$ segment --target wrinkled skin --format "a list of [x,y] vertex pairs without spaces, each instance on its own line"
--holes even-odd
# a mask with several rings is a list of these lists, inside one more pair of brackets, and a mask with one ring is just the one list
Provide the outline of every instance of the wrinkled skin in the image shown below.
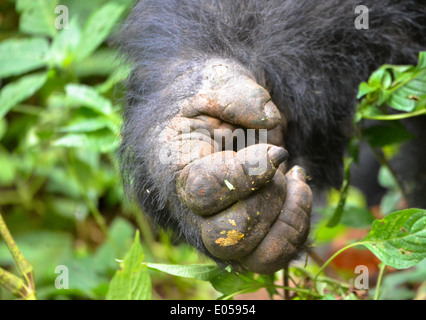
[[[285,162],[289,156],[283,145],[283,129],[285,123],[266,90],[259,85],[237,65],[222,60],[211,60],[202,71],[203,82],[199,90],[194,96],[182,101],[180,111],[170,122],[161,135],[161,141],[166,147],[165,154],[175,156],[172,166],[177,174],[176,187],[179,198],[196,216],[204,245],[213,256],[220,259],[235,261],[250,271],[260,273],[273,273],[283,268],[303,249],[309,233],[312,195],[302,168],[296,166],[286,174]],[[218,149],[217,140],[212,139],[215,129],[230,129],[229,133],[238,128],[247,129],[268,129],[268,144],[255,144],[239,150],[225,147]],[[261,159],[265,159],[265,167],[259,171]]]

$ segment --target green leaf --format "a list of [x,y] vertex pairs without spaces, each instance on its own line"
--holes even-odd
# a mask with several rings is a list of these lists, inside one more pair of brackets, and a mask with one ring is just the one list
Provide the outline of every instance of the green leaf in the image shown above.
[[417,75],[394,92],[386,102],[394,109],[407,112],[411,112],[415,110],[421,97],[426,96],[426,70],[423,70],[423,72],[419,72]]
[[201,264],[203,265],[196,264],[187,266],[181,265],[169,265],[163,264],[147,263],[148,268],[166,273],[172,275],[186,278],[190,278],[205,281],[209,281],[215,277],[220,274],[221,271],[218,266],[214,265],[207,265]]
[[393,79],[392,78],[392,74],[388,71],[386,71],[383,76],[381,85],[383,89],[388,89],[392,84]]
[[248,281],[246,281],[233,272],[228,272],[225,270],[223,270],[209,280],[214,288],[216,290],[224,295],[230,295],[234,293],[239,291],[248,286]]
[[228,188],[228,189],[232,191],[233,190],[235,190],[235,188],[228,180],[224,180],[225,184]]
[[77,17],[73,17],[69,24],[69,28],[61,30],[54,38],[48,54],[48,61],[54,66],[63,67],[67,67],[71,63],[74,58],[75,52],[81,40],[81,29],[77,21]]
[[73,121],[69,126],[61,128],[60,131],[61,132],[76,133],[80,133],[91,132],[106,128],[116,129],[114,124],[111,120],[107,118],[97,117],[98,118],[84,119],[80,119],[76,121]]
[[139,232],[136,232],[133,245],[132,246],[121,264],[121,269],[117,271],[110,284],[106,298],[108,300],[151,300],[151,282],[147,266],[142,264],[144,257],[139,237]]
[[90,16],[83,30],[82,39],[76,51],[77,60],[81,60],[91,55],[110,34],[113,28],[116,24],[124,11],[125,7],[112,2],[111,2],[104,5]]
[[383,65],[385,66],[380,67],[377,71],[373,72],[369,79],[368,83],[373,87],[380,87],[381,85],[386,72],[386,70],[388,67],[388,65]]
[[350,188],[350,171],[353,163],[353,159],[346,159],[345,161],[344,180],[342,186],[340,190],[340,198],[337,206],[334,212],[333,216],[332,216],[327,224],[327,227],[332,228],[336,227],[339,224],[344,212],[345,207]]
[[396,269],[404,269],[409,268],[417,264],[426,258],[426,210],[416,209],[410,209],[391,214],[379,221],[375,221],[370,232],[360,243],[364,245],[371,251],[384,263]]
[[109,49],[99,49],[88,57],[72,65],[72,67],[76,75],[80,78],[91,76],[108,76],[112,74],[117,68],[119,64],[119,60],[117,58],[117,51]]
[[89,86],[73,84],[70,84],[65,87],[67,97],[72,103],[79,106],[83,106],[88,107],[103,114],[107,115],[111,114],[112,110],[112,106],[111,101],[105,98],[99,94],[96,90]]
[[55,26],[55,22],[56,18],[55,9],[58,4],[59,0],[17,0],[16,5],[17,11],[21,12],[20,23],[20,31],[27,34],[36,35],[43,35],[52,37],[56,34],[57,30]]
[[426,69],[426,51],[421,51],[419,55],[419,59],[417,68],[420,69]]
[[366,208],[357,207],[352,205],[346,205],[341,221],[341,225],[353,228],[365,228],[370,227],[374,220],[374,217],[371,212],[371,211]]
[[108,153],[114,150],[117,146],[118,141],[118,137],[110,131],[105,129],[94,132],[85,134],[79,134],[75,133],[68,134],[61,138],[53,142],[53,145],[57,147],[75,148],[79,148],[88,149],[94,152]]
[[47,79],[47,73],[38,73],[36,74],[28,75],[21,78],[20,79],[5,86],[0,93],[0,118],[6,115],[14,106],[30,97],[37,91],[46,83]]
[[362,82],[360,85],[358,94],[357,98],[359,99],[366,95],[379,89],[380,88],[379,86],[375,86],[371,85],[370,84],[366,82]]
[[6,78],[6,77],[18,75],[46,66],[46,54],[48,51],[48,41],[43,38],[32,38],[30,39],[12,39],[6,40],[0,43],[0,78]]

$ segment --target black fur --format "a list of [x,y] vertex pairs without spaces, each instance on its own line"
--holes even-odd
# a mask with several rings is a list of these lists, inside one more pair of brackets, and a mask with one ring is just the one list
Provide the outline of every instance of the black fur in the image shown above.
[[[385,63],[400,64],[415,64],[419,51],[426,49],[426,6],[422,0],[367,0],[363,1],[349,0],[169,0],[142,0],[136,4],[120,35],[121,51],[135,67],[128,81],[128,101],[124,116],[123,139],[120,151],[121,168],[127,192],[137,200],[142,209],[163,227],[173,229],[207,256],[191,213],[177,198],[175,190],[174,173],[156,159],[157,133],[177,111],[176,102],[197,90],[197,71],[208,58],[216,57],[234,60],[244,66],[270,93],[274,102],[288,120],[288,131],[285,137],[291,163],[304,166],[312,178],[312,187],[340,186],[342,179],[342,158],[350,132],[350,128],[358,87],[377,68]],[[357,30],[353,24],[357,16],[354,9],[362,3],[370,9],[370,30]]]

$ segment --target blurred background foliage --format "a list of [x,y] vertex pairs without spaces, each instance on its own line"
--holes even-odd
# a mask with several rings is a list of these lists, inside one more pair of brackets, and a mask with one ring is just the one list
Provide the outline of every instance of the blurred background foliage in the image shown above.
[[[110,280],[118,268],[117,259],[122,259],[132,243],[136,226],[141,229],[146,260],[167,263],[193,263],[201,261],[199,255],[186,246],[173,246],[166,233],[151,231],[150,225],[139,213],[138,209],[125,199],[118,173],[115,152],[118,144],[124,93],[121,83],[130,69],[118,59],[110,36],[116,31],[132,6],[132,0],[15,0],[17,1],[0,1],[0,209],[19,247],[34,268],[38,299],[101,299],[105,298]],[[217,296],[210,285],[159,274],[153,280],[154,298],[202,299]],[[55,269],[59,264],[69,267],[70,290],[58,290],[54,287]],[[55,27],[55,21],[62,12],[55,13],[55,7],[63,5],[69,9],[69,28],[60,30]],[[4,244],[0,241],[0,266],[15,272],[13,260]],[[0,300],[12,297],[4,290],[0,289]]]
[[[164,265],[195,265],[208,262],[185,244],[175,245],[164,231],[156,231],[135,206],[125,198],[117,168],[116,151],[120,137],[121,115],[125,96],[123,82],[130,68],[118,58],[112,37],[131,8],[133,0],[2,0],[0,7],[0,210],[21,251],[34,268],[37,299],[106,299],[111,280],[119,267],[117,260],[143,253],[144,261]],[[317,253],[305,269],[303,259],[290,270],[293,278],[302,287],[309,287],[312,276],[326,259],[349,242],[363,238],[368,232],[374,219],[382,217],[379,209],[375,214],[367,206],[364,196],[352,186],[346,190],[346,206],[341,211],[340,223],[332,229],[327,224],[339,205],[342,191],[332,191],[326,198],[327,207],[314,215],[312,237]],[[354,269],[358,265],[368,265],[373,288],[379,272],[379,261],[369,250],[351,249],[334,261],[335,270],[345,282],[337,282],[327,277],[316,290],[325,298],[364,298],[353,290]],[[153,299],[212,299],[220,296],[210,283],[156,271],[162,269],[154,266],[150,270]],[[386,277],[381,298],[412,299],[426,291],[418,286],[426,278],[424,262],[415,268]],[[222,278],[215,278],[214,286],[229,294],[248,284],[256,282],[254,287],[270,286],[275,279],[262,277],[241,279],[229,274]],[[57,290],[54,285],[57,275],[54,270],[61,264],[69,268],[69,290]],[[5,245],[0,241],[0,267],[18,274],[14,262]],[[55,25],[62,12],[54,12],[60,4],[69,9],[69,24],[67,29],[58,29]],[[385,169],[381,171],[380,180],[384,187],[395,194],[395,183]],[[265,290],[244,298],[267,298],[278,293],[274,290]],[[140,229],[142,250],[136,246],[131,249],[136,229]],[[385,203],[389,212],[395,209],[400,195],[396,195]],[[0,299],[11,299],[10,293],[0,287]]]

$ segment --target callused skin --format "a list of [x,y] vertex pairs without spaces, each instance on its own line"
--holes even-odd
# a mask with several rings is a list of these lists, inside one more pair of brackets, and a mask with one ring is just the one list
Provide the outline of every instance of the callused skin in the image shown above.
[[181,110],[162,133],[163,141],[167,148],[167,154],[175,160],[171,164],[177,174],[176,183],[176,190],[180,200],[190,209],[201,230],[202,241],[210,254],[219,259],[233,262],[252,272],[265,273],[274,273],[287,265],[304,246],[309,232],[312,195],[302,168],[296,167],[285,175],[285,162],[289,155],[282,145],[278,146],[266,143],[255,144],[236,150],[218,149],[218,141],[213,138],[220,130],[227,129],[228,135],[237,129],[258,129],[269,130],[271,141],[281,141],[273,137],[275,129],[283,123],[279,111],[272,102],[267,91],[259,85],[238,65],[222,60],[212,60],[202,69],[203,81],[198,92],[193,96],[181,102]]

